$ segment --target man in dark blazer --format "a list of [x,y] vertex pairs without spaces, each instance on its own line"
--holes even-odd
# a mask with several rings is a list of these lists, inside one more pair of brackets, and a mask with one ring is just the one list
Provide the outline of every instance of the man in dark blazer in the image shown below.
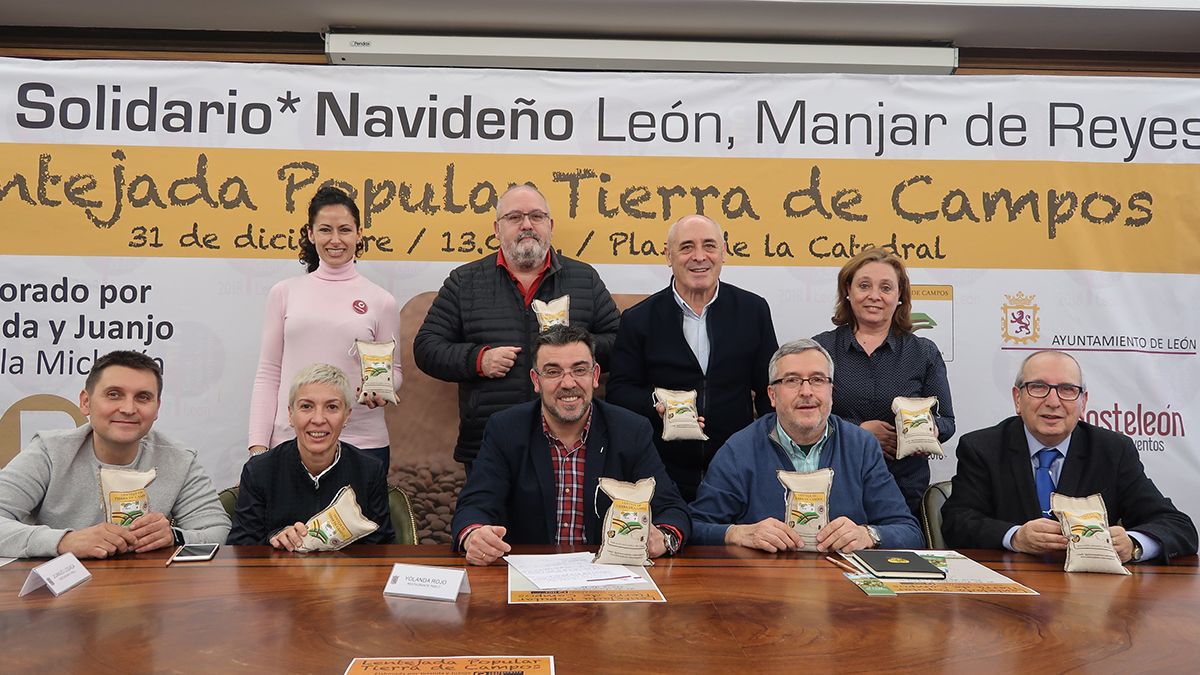
[[654,449],[648,422],[628,411],[592,399],[600,375],[591,335],[580,327],[555,326],[536,339],[530,376],[540,399],[494,414],[487,423],[479,456],[459,498],[452,524],[454,548],[465,553],[469,564],[487,565],[508,552],[513,544],[598,544],[604,527],[600,520],[612,501],[596,489],[601,476],[632,483],[652,476],[656,482],[651,508],[654,527],[649,528],[648,551],[651,557],[674,554],[691,534],[688,510]]
[[[1146,475],[1131,438],[1079,421],[1088,400],[1082,373],[1076,360],[1064,352],[1037,352],[1025,359],[1012,391],[1017,414],[993,427],[964,435],[957,446],[958,465],[950,496],[942,508],[943,532],[948,546],[966,548],[1001,548],[1035,554],[1066,550],[1067,541],[1039,494],[1050,490],[1077,498],[1102,493],[1109,520],[1111,539],[1121,560],[1167,562],[1175,556],[1194,554],[1197,549],[1197,530],[1189,517],[1175,508]],[[1047,490],[1039,490],[1039,480]]]
[[[612,355],[606,400],[643,415],[653,426],[658,451],[685,499],[691,502],[713,456],[729,437],[772,409],[767,392],[767,365],[778,345],[768,304],[762,297],[719,280],[726,247],[720,227],[705,216],[689,215],[672,224],[667,237],[667,258],[674,277],[668,286],[623,313]],[[708,440],[662,440],[662,406],[656,406],[651,396],[655,388],[696,391],[698,408]]]

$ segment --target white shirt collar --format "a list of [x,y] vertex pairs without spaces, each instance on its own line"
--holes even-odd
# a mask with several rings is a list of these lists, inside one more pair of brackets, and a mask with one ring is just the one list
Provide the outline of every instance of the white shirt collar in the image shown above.
[[697,318],[703,318],[708,308],[715,302],[719,295],[720,282],[718,282],[712,298],[706,304],[698,315],[682,297],[677,290],[674,277],[672,278],[671,285],[673,295],[677,303],[685,313]]
[[337,464],[340,459],[342,450],[340,440],[337,445],[333,462],[325,469],[315,476],[311,474],[301,460],[301,464],[309,478],[313,481],[315,488],[319,488],[321,478],[333,469]]

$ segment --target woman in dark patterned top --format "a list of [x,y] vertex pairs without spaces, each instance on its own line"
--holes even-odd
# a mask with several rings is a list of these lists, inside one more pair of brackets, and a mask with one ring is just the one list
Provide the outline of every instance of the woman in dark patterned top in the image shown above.
[[909,280],[901,260],[884,248],[872,248],[855,255],[841,270],[838,277],[838,296],[832,321],[838,328],[813,336],[835,360],[833,413],[866,429],[879,440],[890,470],[914,515],[919,519],[921,498],[930,481],[928,456],[912,455],[895,460],[897,438],[891,406],[895,397],[938,397],[937,420],[939,442],[945,442],[954,435],[955,427],[947,370],[939,349],[931,340],[916,336],[911,315],[911,293]]

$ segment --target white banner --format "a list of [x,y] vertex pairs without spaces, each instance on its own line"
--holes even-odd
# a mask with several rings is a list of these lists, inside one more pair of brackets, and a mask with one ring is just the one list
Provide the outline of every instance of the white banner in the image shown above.
[[[1200,232],[1194,225],[1200,182],[1200,91],[1193,80],[1024,77],[915,77],[572,73],[178,63],[0,61],[0,221],[5,229],[0,301],[0,454],[12,452],[39,428],[74,424],[60,398],[74,403],[94,356],[119,347],[143,350],[163,362],[166,386],[159,428],[195,446],[218,487],[235,484],[246,452],[247,413],[267,291],[276,281],[302,273],[294,251],[308,198],[330,180],[352,191],[362,206],[369,248],[359,270],[395,295],[401,306],[439,287],[450,268],[495,249],[491,211],[496,194],[512,182],[534,181],[546,193],[555,216],[554,243],[566,254],[596,265],[614,295],[636,296],[660,290],[670,278],[661,251],[668,224],[683,215],[701,210],[727,227],[726,279],[769,299],[781,341],[828,330],[840,264],[867,244],[888,245],[905,258],[917,293],[913,306],[935,325],[920,332],[938,343],[948,363],[959,436],[1013,414],[1010,385],[1026,349],[1053,347],[1073,352],[1083,364],[1090,392],[1088,421],[1133,436],[1152,479],[1186,511],[1200,515],[1200,447],[1186,435],[1195,417],[1199,320],[1187,309],[1200,292]],[[436,428],[416,409],[405,413],[401,460],[435,474],[448,466],[454,429]],[[934,480],[953,475],[953,459],[934,463]],[[405,362],[407,386],[426,387],[413,365]],[[442,389],[434,405],[452,411],[457,402]]]

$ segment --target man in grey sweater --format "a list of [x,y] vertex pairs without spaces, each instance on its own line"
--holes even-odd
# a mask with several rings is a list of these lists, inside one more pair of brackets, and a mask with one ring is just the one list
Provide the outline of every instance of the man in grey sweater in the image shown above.
[[[214,487],[200,465],[195,452],[150,429],[158,415],[163,378],[158,364],[142,353],[117,350],[97,359],[80,394],[80,408],[90,422],[74,430],[41,432],[0,473],[0,557],[50,557],[70,552],[81,558],[103,558],[130,551],[139,553],[185,543],[223,543],[230,528],[230,518],[221,506]],[[101,467],[135,471],[157,470],[155,478],[145,487],[150,508],[127,527],[107,522],[98,474]]]

